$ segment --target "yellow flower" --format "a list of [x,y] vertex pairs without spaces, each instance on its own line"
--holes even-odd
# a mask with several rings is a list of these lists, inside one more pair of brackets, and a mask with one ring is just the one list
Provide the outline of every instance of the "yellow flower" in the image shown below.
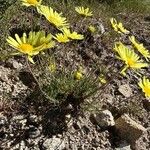
[[50,71],[51,72],[55,72],[56,68],[56,64],[54,63],[50,63],[48,67],[48,68]]
[[144,67],[148,67],[149,66],[146,62],[145,64],[142,60],[141,61],[138,55],[132,50],[128,48],[123,44],[120,42],[119,42],[115,44],[114,50],[117,52],[119,56],[117,57],[121,60],[124,61],[125,65],[126,65],[121,72],[121,73],[125,75],[125,70],[128,68],[136,69],[140,69]]
[[80,66],[76,72],[75,70],[74,77],[76,80],[81,80],[83,77],[83,68]]
[[94,33],[96,30],[97,29],[93,26],[91,24],[88,28],[88,30],[92,33]]
[[120,33],[129,34],[130,32],[126,29],[124,28],[122,23],[120,22],[118,23],[115,18],[111,18],[110,21],[113,28],[116,32]]
[[103,74],[100,74],[98,78],[100,82],[105,84],[107,82]]
[[40,13],[45,16],[48,21],[52,24],[54,25],[59,29],[63,27],[68,27],[69,25],[67,22],[65,17],[62,17],[62,13],[59,13],[55,11],[50,7],[41,5],[39,8],[39,13]]
[[46,36],[44,31],[34,32],[30,31],[29,36],[28,34],[28,38],[26,33],[23,33],[23,36],[21,38],[17,35],[19,34],[15,34],[15,39],[10,36],[6,39],[10,46],[19,51],[19,53],[27,54],[28,55],[28,59],[33,63],[33,61],[31,57],[31,56],[36,55],[41,51],[45,49],[54,47],[55,43],[52,40],[52,36],[53,35],[49,34]]
[[137,50],[144,56],[147,61],[148,61],[148,60],[150,57],[150,52],[142,45],[144,44],[140,44],[136,41],[134,36],[130,36],[132,37],[129,37],[129,39]]
[[41,4],[42,0],[21,0],[23,6],[24,5],[28,7],[31,6],[37,6]]
[[148,79],[145,77],[143,77],[143,80],[142,78],[138,84],[142,90],[145,94],[145,97],[150,98],[150,79]]
[[76,71],[74,75],[74,76],[76,80],[80,80],[84,77],[83,76],[82,72],[78,71]]
[[79,34],[76,32],[75,31],[71,33],[70,29],[66,28],[63,28],[62,30],[63,34],[67,36],[69,38],[75,40],[80,40],[84,39],[84,36],[81,34]]
[[61,33],[59,33],[55,35],[54,38],[55,39],[59,42],[62,43],[66,43],[70,41],[68,37],[65,35]]
[[116,19],[112,18],[111,17],[110,21],[113,28],[117,33],[118,31],[118,25]]
[[79,7],[75,7],[75,11],[79,13],[81,15],[86,16],[84,17],[89,17],[93,15],[91,11],[90,12],[89,8]]

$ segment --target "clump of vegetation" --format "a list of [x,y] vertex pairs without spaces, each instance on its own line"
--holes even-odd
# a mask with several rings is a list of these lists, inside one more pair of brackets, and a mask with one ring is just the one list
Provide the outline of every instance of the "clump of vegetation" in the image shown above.
[[[48,24],[53,30],[52,32],[48,31],[39,30],[38,32],[33,31],[33,29],[27,33],[23,32],[21,37],[16,33],[12,36],[7,36],[7,41],[10,46],[19,51],[11,54],[15,55],[22,54],[26,57],[26,62],[29,70],[33,76],[38,86],[39,90],[44,97],[54,103],[59,105],[65,102],[78,106],[82,103],[88,98],[96,94],[99,90],[103,90],[103,86],[108,86],[110,82],[107,81],[107,74],[102,74],[104,73],[96,71],[100,69],[96,66],[99,66],[103,64],[92,66],[90,70],[86,70],[80,65],[74,68],[69,66],[65,66],[65,64],[60,64],[57,60],[57,51],[55,54],[54,51],[58,48],[65,47],[65,45],[69,44],[76,50],[79,46],[85,40],[90,40],[90,36],[95,33],[96,29],[95,29],[94,25],[87,26],[88,31],[85,28],[77,32],[71,25],[66,17],[60,12],[47,5],[43,5],[42,1],[34,0],[21,0],[22,5],[29,7],[32,9],[36,10],[37,16],[47,22]],[[114,48],[114,52],[118,54],[116,57],[122,62],[125,66],[121,71],[121,75],[126,76],[127,69],[132,69],[139,79],[139,85],[146,97],[150,98],[150,83],[149,79],[143,76],[142,72],[140,72],[142,68],[149,67],[150,52],[146,49],[142,43],[138,43],[132,35],[130,31],[123,26],[123,23],[119,22],[113,17],[110,21],[112,27],[118,36],[126,36],[130,41],[133,45],[127,46],[120,41],[116,42]],[[94,16],[94,12],[88,7],[79,6],[74,8],[74,12],[83,23],[87,19],[92,19],[89,17]],[[33,68],[39,68],[39,75],[35,75],[36,73]],[[64,56],[68,57],[68,50],[64,51],[63,50]],[[120,75],[120,71],[118,70],[115,76]],[[140,54],[134,51],[136,48]],[[34,14],[32,11],[32,16],[34,19]],[[89,30],[92,33],[88,33]],[[145,60],[142,60],[144,56]],[[86,33],[81,31],[86,31]],[[65,61],[65,59],[61,61]]]

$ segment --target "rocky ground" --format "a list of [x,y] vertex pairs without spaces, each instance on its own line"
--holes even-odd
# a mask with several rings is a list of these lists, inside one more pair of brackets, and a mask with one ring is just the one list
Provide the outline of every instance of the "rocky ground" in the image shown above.
[[[65,108],[61,108],[57,105],[53,105],[42,97],[35,96],[31,95],[34,90],[36,90],[36,82],[27,68],[24,57],[18,56],[0,61],[0,149],[5,150],[86,150],[150,150],[150,101],[146,100],[139,89],[136,82],[136,78],[130,70],[125,78],[119,75],[110,82],[103,90],[87,100],[84,104],[81,104],[81,108],[76,112],[71,104]],[[74,68],[80,64],[84,65],[85,70],[90,70],[91,64],[104,62],[108,71],[113,67],[113,71],[108,72],[107,78],[109,79],[121,66],[121,65],[117,59],[114,60],[114,55],[112,51],[113,43],[118,40],[118,37],[111,37],[107,35],[113,34],[108,30],[110,30],[100,18],[91,20],[98,29],[98,34],[94,35],[88,35],[85,41],[64,47],[63,50],[68,48],[67,59],[64,61],[60,61],[65,58],[62,48],[58,44],[57,51],[57,61],[64,65],[70,64],[68,66]],[[136,19],[135,14],[130,14],[130,16],[122,14],[118,14],[119,17],[129,21],[126,24],[135,36],[150,50],[150,21],[147,16],[139,15]],[[7,25],[10,30],[18,28],[18,17],[16,16],[10,19]],[[72,26],[77,30],[86,34],[86,27],[79,22],[78,24],[73,24]],[[150,68],[142,70],[142,73],[150,77]],[[47,31],[50,30],[46,23],[41,22],[41,27]],[[30,24],[31,18],[30,10],[26,19],[28,20],[27,24]],[[128,44],[127,37],[120,37],[121,40]],[[76,51],[68,51],[75,46],[78,46]],[[80,23],[80,28],[77,27]]]

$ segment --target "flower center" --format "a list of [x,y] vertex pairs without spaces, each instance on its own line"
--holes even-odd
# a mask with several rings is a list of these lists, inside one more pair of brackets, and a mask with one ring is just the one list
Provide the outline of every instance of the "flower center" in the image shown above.
[[19,47],[19,48],[23,53],[28,54],[32,52],[33,50],[33,46],[29,44],[21,44]]
[[36,5],[38,3],[37,0],[28,0],[26,1],[30,4]]
[[150,87],[145,87],[144,89],[146,94],[149,95],[150,95]]
[[129,66],[133,66],[135,63],[136,62],[131,59],[129,57],[127,60]]

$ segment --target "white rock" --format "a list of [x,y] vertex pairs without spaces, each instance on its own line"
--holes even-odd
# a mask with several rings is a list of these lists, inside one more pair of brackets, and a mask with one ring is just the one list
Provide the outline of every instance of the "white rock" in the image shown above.
[[110,126],[114,126],[115,125],[114,118],[112,115],[112,114],[109,110],[105,110],[103,111],[102,111],[96,114],[94,114],[94,117],[96,121],[99,126],[105,128]]
[[8,77],[11,73],[10,69],[6,68],[2,66],[0,66],[0,80],[7,82],[8,82]]
[[47,138],[43,144],[43,146],[44,146],[46,150],[52,150],[56,149],[61,150],[65,148],[65,144],[63,140],[59,138],[54,137],[49,139],[48,140]]
[[122,84],[124,85],[120,85],[118,90],[120,90],[118,91],[126,97],[130,97],[132,94],[132,90],[129,85],[130,84]]
[[122,84],[124,85],[120,85],[118,91],[123,95],[126,97],[130,97],[132,94],[132,90],[129,85],[130,84]]

